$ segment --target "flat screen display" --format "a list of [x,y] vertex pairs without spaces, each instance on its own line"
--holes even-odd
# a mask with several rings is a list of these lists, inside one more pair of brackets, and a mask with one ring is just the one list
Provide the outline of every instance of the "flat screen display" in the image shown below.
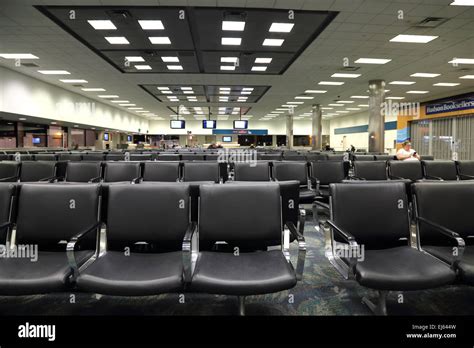
[[32,138],[32,143],[35,144],[40,144],[41,142],[41,138],[37,137],[33,137],[35,138]]
[[104,141],[109,141],[109,133],[104,133],[103,138]]
[[234,129],[247,129],[248,127],[248,121],[246,120],[235,120],[234,123]]
[[232,142],[232,137],[230,136],[223,136],[222,139],[223,142]]
[[132,142],[133,141],[133,137],[131,135],[127,135],[127,140],[128,142]]
[[170,123],[170,128],[173,129],[184,129],[185,127],[185,121],[179,120],[171,120]]
[[215,129],[217,125],[217,122],[214,120],[203,120],[203,129]]

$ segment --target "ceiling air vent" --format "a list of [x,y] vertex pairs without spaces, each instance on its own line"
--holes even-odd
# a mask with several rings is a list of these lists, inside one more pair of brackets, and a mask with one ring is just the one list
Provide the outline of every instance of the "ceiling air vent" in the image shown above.
[[36,68],[40,66],[34,63],[21,63],[21,66],[26,67],[32,67]]
[[247,16],[246,12],[234,11],[225,11],[223,15],[223,19],[229,21],[245,21]]
[[360,67],[350,66],[346,66],[348,67],[344,67],[341,69],[338,70],[340,71],[356,71],[360,69]]
[[124,20],[131,19],[132,17],[131,13],[127,10],[109,10],[111,11],[106,11],[107,15],[111,18],[110,19],[120,20]]
[[414,25],[415,27],[428,28],[435,28],[444,23],[449,20],[447,19],[449,18],[433,17],[428,17],[426,18]]

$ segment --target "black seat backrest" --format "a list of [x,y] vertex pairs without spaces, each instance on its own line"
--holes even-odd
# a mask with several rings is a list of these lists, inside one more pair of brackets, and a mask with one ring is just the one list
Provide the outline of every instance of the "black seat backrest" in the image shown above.
[[68,162],[67,165],[65,179],[68,182],[81,182],[86,183],[93,179],[101,177],[102,171],[102,166],[101,162],[90,162],[82,161],[80,162]]
[[130,154],[130,161],[148,161],[153,159],[153,155],[151,154]]
[[457,173],[456,164],[454,161],[444,160],[436,160],[438,161],[431,160],[427,161],[423,160],[422,162],[424,169],[425,176],[428,178],[431,177],[438,177],[444,180],[457,180]]
[[316,162],[311,162],[311,172],[313,177],[319,180],[320,185],[328,185],[331,183],[338,183],[345,179],[346,175],[345,174],[344,166],[344,162],[340,161],[320,161]]
[[276,240],[281,240],[282,231],[280,193],[280,186],[274,183],[248,184],[240,183],[234,185],[230,184],[222,185],[200,185],[199,225],[199,238],[205,242],[224,241],[231,243],[249,242],[260,245],[268,240],[270,244]]
[[374,159],[374,155],[364,155],[354,154],[353,159],[355,161],[373,161]]
[[375,155],[374,158],[375,156],[375,161],[387,161],[396,159],[393,157],[395,156],[390,155]]
[[315,161],[324,161],[328,159],[328,156],[325,154],[310,153],[306,155],[307,162],[308,161],[312,162]]
[[36,161],[56,161],[56,155],[52,154],[35,154],[34,157]]
[[473,176],[474,178],[474,160],[460,160],[462,161],[457,161],[457,170],[459,175],[464,175]]
[[161,153],[157,156],[156,160],[159,161],[178,161],[180,160],[180,156],[179,154]]
[[[16,190],[16,185],[12,183],[0,183],[0,225],[4,224],[11,221],[12,217],[12,213],[13,205],[12,199],[15,194]],[[0,245],[5,245],[8,228],[2,228],[0,231]]]
[[136,178],[140,177],[140,162],[106,162],[104,168],[104,182],[112,182],[131,181]]
[[145,162],[144,164],[143,181],[155,181],[176,182],[180,177],[180,162]]
[[262,161],[250,163],[238,162],[234,163],[234,181],[271,181],[270,170],[270,162]]
[[[422,182],[413,184],[413,190],[416,200],[416,214],[448,228],[458,233],[468,243],[472,244],[472,239],[465,239],[469,236],[474,236],[474,232],[471,214],[472,207],[474,206],[474,184],[469,182]],[[422,244],[446,244],[447,239],[437,231],[434,231],[432,227],[420,222],[419,224],[420,238]]]
[[281,161],[282,159],[282,155],[281,153],[267,154],[262,154],[258,153],[257,156],[257,160],[272,161]]
[[21,163],[20,162],[12,161],[2,161],[4,162],[0,162],[0,179],[10,178],[12,179],[6,180],[12,182],[16,181],[19,176]]
[[284,159],[286,161],[306,161],[306,156],[302,154],[294,154],[290,153],[292,154],[284,154],[283,160]]
[[422,166],[420,161],[403,161],[393,160],[388,162],[389,174],[393,176],[405,179],[409,179],[413,181],[419,180],[423,178]]
[[430,155],[423,155],[422,157],[421,155],[421,160],[425,161],[434,160],[434,156]]
[[274,179],[280,181],[296,180],[300,181],[300,185],[307,185],[308,174],[309,174],[307,162],[281,162],[275,161],[277,162],[273,162],[272,171]]
[[203,161],[205,158],[204,154],[192,154],[185,153],[181,154],[181,160],[186,161]]
[[107,237],[109,249],[120,248],[128,243],[130,247],[136,242],[145,242],[168,247],[172,246],[176,250],[181,250],[183,238],[189,224],[190,212],[190,197],[189,186],[185,184],[179,184],[159,185],[151,183],[132,185],[125,184],[109,185],[108,190],[107,217]]
[[[388,181],[383,183],[378,182],[374,183],[366,182],[356,184],[344,183],[330,185],[332,207],[331,212],[334,223],[343,230],[353,234],[359,245],[364,244],[366,249],[383,249],[401,245],[400,238],[409,238],[409,225],[408,208],[405,184],[401,182],[392,182]],[[405,246],[408,241],[404,241]]]
[[327,154],[326,157],[327,155],[327,160],[334,161],[344,161],[344,154]]
[[[57,245],[61,241],[69,241],[72,237],[81,232],[85,232],[99,220],[98,212],[100,185],[82,184],[73,185],[61,184],[52,184],[44,185],[31,183],[21,185],[19,196],[16,239],[18,244],[38,244],[40,249],[48,247],[66,249],[66,244]],[[96,234],[90,233],[85,239],[91,241],[87,245],[93,248]]]
[[58,154],[58,160],[61,161],[81,161],[82,159],[82,155],[78,153],[71,154],[65,153],[60,153],[62,154]]
[[194,181],[212,181],[218,183],[220,180],[219,163],[215,162],[184,162],[183,165],[183,181],[187,182]]
[[50,178],[56,176],[57,163],[50,161],[24,161],[21,166],[20,175],[20,182],[34,182],[39,181],[43,179]]
[[219,157],[219,155],[217,154],[213,154],[211,153],[207,154],[206,152],[205,156],[205,160],[208,161],[218,161]]
[[104,161],[105,159],[105,155],[101,153],[86,153],[82,154],[82,159],[85,161]]
[[387,174],[386,161],[354,161],[354,173],[356,177],[365,179],[366,180],[387,180]]
[[0,161],[4,161],[11,160],[11,155],[0,153]]
[[125,154],[121,153],[111,153],[106,155],[106,160],[109,161],[123,161],[125,158]]
[[34,155],[26,154],[21,154],[20,156],[20,160],[23,161],[34,161]]

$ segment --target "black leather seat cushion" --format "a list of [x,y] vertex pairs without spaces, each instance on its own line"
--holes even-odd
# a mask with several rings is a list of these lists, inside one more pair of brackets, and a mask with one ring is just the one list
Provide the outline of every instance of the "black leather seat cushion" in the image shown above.
[[156,253],[151,254],[143,253],[132,253],[127,257],[123,251],[108,251],[105,255],[99,258],[83,271],[77,279],[77,285],[80,289],[102,294],[132,296],[149,295],[182,290],[182,252]]
[[46,178],[50,178],[56,175],[56,162],[46,161],[39,161],[35,162],[26,161],[22,162],[20,174],[20,182],[35,182]]
[[310,189],[306,188],[300,188],[299,195],[301,204],[302,203],[312,203],[316,197],[317,196],[316,192]]
[[238,295],[244,296],[262,294],[276,292],[291,288],[296,285],[296,280],[295,273],[292,266],[288,263],[280,250],[258,252],[242,253],[235,257],[233,253],[201,252],[197,262],[191,285],[191,291],[215,294]]
[[[68,263],[66,252],[48,251],[39,251],[37,257],[37,261],[33,262],[28,258],[0,258],[0,294],[5,295],[22,295],[46,293],[65,290],[68,283],[68,278],[71,274],[71,269]],[[92,256],[94,251],[75,251],[76,260],[79,265]]]
[[402,291],[428,289],[452,283],[456,278],[455,272],[442,262],[428,255],[408,246],[404,246],[389,249],[377,250],[365,250],[365,258],[363,262],[358,262],[355,269],[356,280],[362,285],[372,289]]
[[425,171],[426,175],[429,176],[439,177],[445,180],[457,180],[457,174],[456,163],[453,161],[422,161]]
[[[472,285],[474,285],[474,246],[466,246],[461,260],[458,264],[457,267],[459,271],[459,275],[462,282]],[[429,253],[434,255],[439,258],[448,263],[451,263],[453,256],[453,247],[449,246],[423,246],[422,248]]]

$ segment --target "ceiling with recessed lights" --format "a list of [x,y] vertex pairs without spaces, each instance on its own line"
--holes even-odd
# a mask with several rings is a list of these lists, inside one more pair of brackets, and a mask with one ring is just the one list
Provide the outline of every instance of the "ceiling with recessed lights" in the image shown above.
[[[100,10],[100,16],[83,16],[76,10],[76,22],[67,31],[33,6],[49,6],[48,0],[2,0],[0,8],[0,65],[7,68],[152,120],[169,119],[180,104],[191,112],[180,117],[195,117],[194,107],[202,107],[205,114],[210,108],[219,114],[219,106],[228,109],[244,106],[248,109],[245,116],[253,120],[278,120],[292,108],[297,119],[310,117],[311,104],[321,104],[324,119],[366,112],[368,91],[368,82],[373,79],[386,80],[387,98],[406,102],[431,100],[474,91],[474,6],[451,6],[452,0],[317,0],[134,0],[132,10],[146,5],[147,13],[143,20],[154,21],[140,24],[138,15],[128,26],[112,17],[102,17],[105,9],[128,10],[123,1],[107,0],[88,0],[87,4]],[[271,87],[259,97],[250,94],[245,102],[224,100],[225,94],[209,94],[200,90],[210,86],[223,87]],[[240,12],[262,11],[257,23],[266,23],[263,29],[253,30],[251,16],[229,22],[245,22],[244,30],[237,24],[230,30],[223,30],[223,13],[230,10]],[[322,21],[300,27],[299,17],[314,13],[338,13],[316,37],[310,36],[322,26]],[[150,93],[144,86],[177,88],[195,86],[195,98],[187,98],[190,94]],[[164,17],[157,18],[152,10],[176,12],[177,6],[182,6],[187,16],[184,22],[168,23]],[[218,15],[203,26],[191,21],[197,10],[216,11]],[[96,29],[88,20],[108,20],[118,29]],[[290,32],[270,32],[272,23],[294,23]],[[70,10],[78,7],[79,0],[54,0],[54,4]],[[294,35],[305,29],[307,39],[297,42],[302,51],[285,47],[298,38]],[[288,14],[288,10],[295,10],[294,20],[275,19],[275,13]],[[282,46],[263,46],[264,39],[284,39]],[[224,38],[241,38],[240,45],[221,45]],[[19,67],[9,54],[24,54]],[[98,27],[111,28],[108,22],[92,23]],[[204,38],[205,42],[189,43],[194,37]],[[189,29],[175,30],[185,22]],[[130,44],[114,44],[110,42],[123,42],[123,36]],[[172,44],[155,43],[167,41],[162,37],[167,37]],[[236,70],[221,70],[221,66],[227,66]],[[266,66],[265,71],[251,69]],[[404,81],[410,84],[398,84],[393,81]],[[333,74],[355,74],[359,76],[337,75]],[[117,98],[102,98],[105,94]],[[258,55],[244,56],[244,52]],[[206,27],[213,30],[206,34]],[[263,61],[256,58],[272,58]]]

